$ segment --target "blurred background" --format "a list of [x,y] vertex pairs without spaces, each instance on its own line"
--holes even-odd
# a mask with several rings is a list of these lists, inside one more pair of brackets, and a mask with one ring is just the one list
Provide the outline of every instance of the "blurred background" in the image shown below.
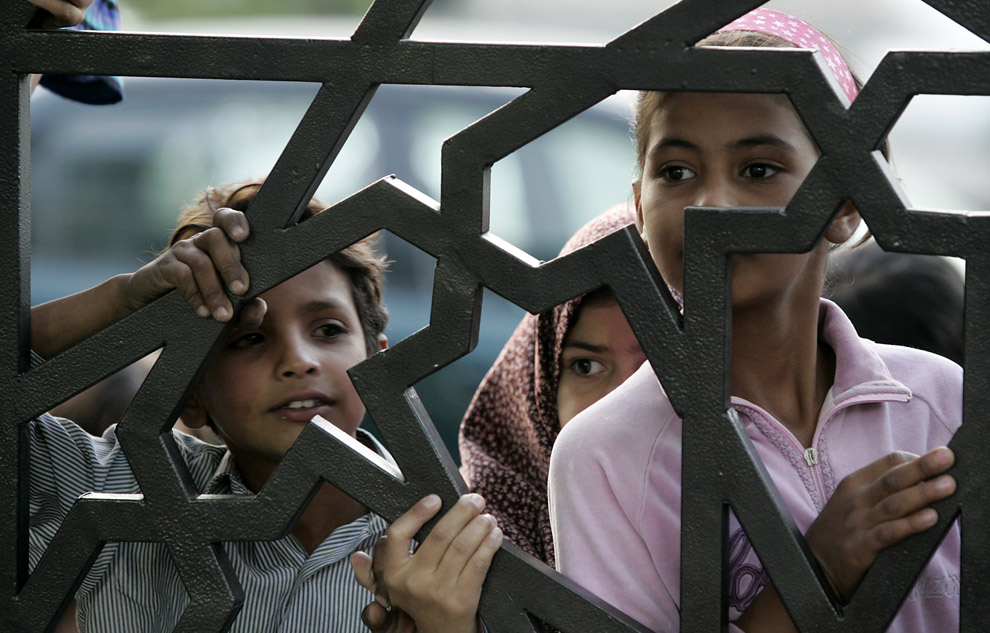
[[[33,219],[32,300],[33,304],[89,287],[117,273],[133,271],[163,247],[179,209],[207,185],[263,176],[270,170],[319,86],[314,84],[125,78],[125,101],[115,106],[84,106],[39,90],[32,101],[32,205]],[[634,158],[629,126],[629,95],[619,93],[493,166],[491,182],[491,231],[540,259],[551,259],[578,227],[612,204],[630,199]],[[438,199],[441,142],[523,92],[517,89],[408,86],[381,86],[316,195],[331,204],[390,173]],[[990,156],[990,105],[984,97],[915,97],[891,132],[895,169],[914,208],[977,210],[990,208],[990,190],[983,175]],[[416,39],[604,44],[673,3],[636,0],[500,0],[435,0],[412,37]],[[123,30],[163,32],[346,38],[354,31],[371,0],[210,0],[121,0]],[[834,38],[864,81],[889,49],[987,50],[990,45],[918,0],[829,1],[781,0],[766,5],[804,18]],[[486,291],[478,349],[415,387],[456,459],[456,428],[474,390],[522,315],[519,308]],[[428,323],[434,260],[392,235],[383,235],[382,245],[393,262],[385,296],[392,315],[388,335],[393,344]]]

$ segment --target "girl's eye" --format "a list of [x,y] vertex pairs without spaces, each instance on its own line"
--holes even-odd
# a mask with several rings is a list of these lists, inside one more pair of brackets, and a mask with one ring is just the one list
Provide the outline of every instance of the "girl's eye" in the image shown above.
[[756,163],[745,167],[743,171],[745,177],[756,179],[764,179],[769,178],[780,172],[780,169],[777,168],[768,164]]
[[258,332],[248,332],[235,337],[229,344],[228,347],[235,349],[245,349],[258,344],[264,341],[263,335]]
[[598,375],[606,370],[604,364],[599,361],[587,358],[579,358],[571,363],[571,367],[574,372],[580,376],[587,377]]
[[687,167],[680,165],[669,165],[660,169],[660,178],[666,181],[673,182],[678,182],[693,179],[696,175],[694,171]]

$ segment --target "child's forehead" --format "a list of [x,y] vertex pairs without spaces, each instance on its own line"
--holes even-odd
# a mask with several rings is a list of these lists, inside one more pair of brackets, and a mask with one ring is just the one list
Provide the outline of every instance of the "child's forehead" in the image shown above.
[[716,135],[736,135],[743,137],[754,134],[771,134],[777,136],[799,135],[810,138],[806,127],[786,95],[773,94],[677,92],[666,94],[651,118],[649,125],[652,143],[658,143],[661,137],[671,134],[699,139]]
[[565,345],[576,336],[583,337],[591,336],[596,337],[603,336],[611,325],[620,320],[625,320],[625,316],[615,298],[609,295],[594,298],[590,301],[583,301],[580,307],[575,320],[569,329],[565,341]]
[[653,119],[677,116],[689,120],[715,115],[724,115],[728,113],[744,113],[752,115],[764,115],[777,116],[785,113],[796,116],[796,111],[787,95],[779,93],[750,93],[678,91],[664,93],[659,101]]
[[260,295],[267,304],[269,313],[290,307],[297,309],[307,308],[313,310],[324,309],[348,309],[356,312],[348,275],[330,260],[323,260],[311,267]]

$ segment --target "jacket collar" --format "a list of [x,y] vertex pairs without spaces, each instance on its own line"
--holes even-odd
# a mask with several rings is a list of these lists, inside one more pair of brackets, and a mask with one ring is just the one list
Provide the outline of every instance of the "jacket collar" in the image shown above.
[[875,343],[859,337],[852,323],[837,305],[827,299],[821,299],[819,315],[820,338],[833,349],[836,359],[835,377],[831,391],[831,398],[834,405],[840,405],[852,401],[909,401],[913,394],[908,387],[892,377],[886,364],[877,352]]

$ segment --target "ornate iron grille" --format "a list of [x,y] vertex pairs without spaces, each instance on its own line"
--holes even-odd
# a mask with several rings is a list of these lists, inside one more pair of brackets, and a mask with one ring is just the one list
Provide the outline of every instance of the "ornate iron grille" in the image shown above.
[[[4,240],[0,284],[0,401],[4,424],[0,427],[2,616],[4,631],[45,631],[68,602],[104,541],[166,542],[191,597],[176,631],[223,631],[242,596],[217,542],[279,538],[322,478],[391,520],[427,493],[438,492],[449,505],[464,487],[411,385],[471,350],[477,335],[483,286],[534,313],[606,284],[611,287],[684,422],[682,485],[692,496],[683,510],[681,616],[682,631],[724,630],[725,515],[732,506],[803,632],[882,631],[953,520],[963,514],[962,630],[981,631],[990,615],[984,580],[990,572],[990,518],[979,493],[990,485],[982,460],[990,445],[980,414],[987,405],[990,340],[977,326],[990,320],[990,228],[984,213],[946,214],[909,208],[876,149],[914,94],[990,95],[990,53],[890,52],[852,106],[846,108],[819,56],[805,51],[695,49],[692,43],[762,3],[756,0],[686,0],[601,47],[416,42],[407,40],[429,0],[376,0],[349,40],[297,40],[129,34],[84,35],[28,30],[29,4],[8,1],[0,41],[6,73],[0,84],[5,119],[0,130],[0,197]],[[167,432],[224,327],[195,317],[174,292],[34,369],[29,368],[29,72],[321,82],[321,88],[250,209],[253,235],[243,252],[257,295],[367,234],[386,228],[437,258],[430,326],[351,370],[359,392],[401,467],[401,476],[368,460],[328,425],[311,423],[257,497],[199,499]],[[842,201],[853,199],[879,242],[888,250],[958,256],[967,259],[965,423],[952,441],[960,489],[938,508],[938,527],[882,554],[849,604],[840,608],[823,588],[796,529],[729,407],[726,375],[727,255],[734,252],[801,252],[810,248]],[[787,209],[744,213],[691,208],[686,221],[686,317],[682,320],[634,230],[625,230],[581,251],[544,263],[522,256],[488,235],[488,171],[493,163],[621,88],[787,93],[823,154]],[[163,353],[119,425],[119,436],[144,496],[91,495],[78,500],[37,568],[28,575],[25,421],[159,347]],[[301,226],[292,225],[381,83],[526,86],[529,91],[451,138],[442,149],[442,194],[437,202],[393,178],[384,178]],[[492,632],[535,631],[534,616],[565,632],[642,630],[507,544],[496,557],[482,600],[482,615]],[[990,8],[982,1],[924,0],[984,39],[990,39]]]

